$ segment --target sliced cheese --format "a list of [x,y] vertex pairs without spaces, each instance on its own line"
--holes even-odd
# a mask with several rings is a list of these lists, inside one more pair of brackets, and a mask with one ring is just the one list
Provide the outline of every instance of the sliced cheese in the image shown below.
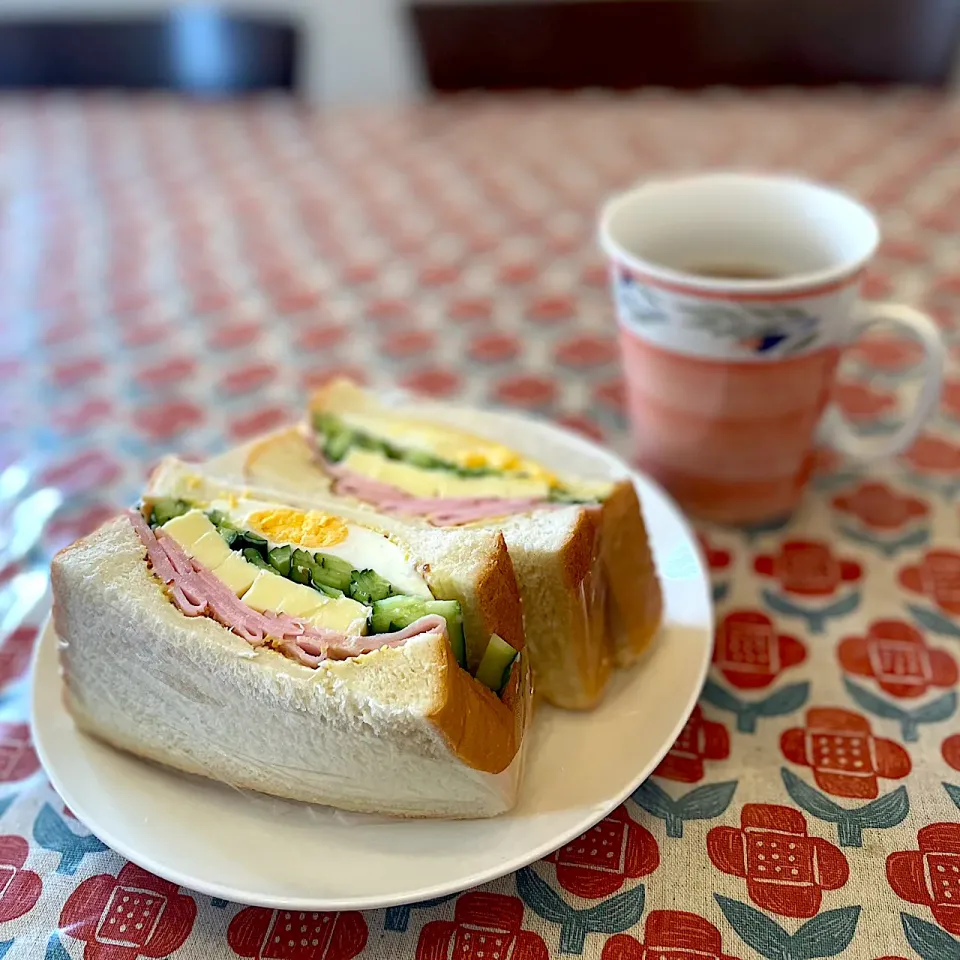
[[191,510],[166,522],[161,528],[173,538],[190,555],[195,544],[204,536],[211,532],[218,536],[216,528],[203,512],[199,510]]
[[549,495],[550,485],[543,479],[500,476],[463,477],[441,470],[428,470],[399,461],[391,460],[375,452],[353,449],[343,461],[343,466],[354,472],[391,485],[415,496],[425,498],[461,498],[485,497],[502,499],[515,498],[543,499]]
[[244,603],[259,612],[272,611],[278,611],[281,605],[288,595],[292,595],[297,585],[277,574],[264,570],[260,570],[250,589],[245,592],[241,598]]
[[339,415],[346,426],[410,451],[426,452],[462,466],[487,467],[528,473],[534,475],[547,475],[543,468],[500,443],[465,432],[446,424],[413,420],[384,413],[377,415],[348,412]]
[[246,560],[237,552],[229,551],[229,556],[213,569],[214,575],[231,589],[238,596],[244,594],[252,585],[260,572],[260,569]]
[[286,596],[277,611],[296,617],[307,617],[317,612],[333,598],[328,598],[311,587],[299,584],[293,584],[295,590]]
[[215,528],[199,538],[189,550],[195,560],[212,571],[226,560],[233,552]]
[[305,620],[316,626],[335,630],[348,635],[365,635],[367,631],[367,620],[369,612],[369,608],[347,597],[339,598],[326,598],[327,602],[314,612],[304,616]]
[[[342,632],[356,635],[365,633],[368,610],[364,605],[347,597],[335,598],[326,597],[308,587],[295,583],[269,571],[261,570],[252,586],[241,598],[244,603],[261,613],[268,611],[287,613],[292,616],[301,616],[313,624]],[[304,589],[315,595],[318,605],[308,614],[297,614],[291,609],[305,603],[303,596]]]

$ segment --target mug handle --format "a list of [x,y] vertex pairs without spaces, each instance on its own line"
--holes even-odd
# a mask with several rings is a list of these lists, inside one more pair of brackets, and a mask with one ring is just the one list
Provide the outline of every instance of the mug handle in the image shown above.
[[929,316],[907,305],[882,303],[876,304],[862,303],[857,306],[850,343],[873,326],[884,323],[891,323],[908,329],[919,339],[925,355],[923,379],[914,407],[905,421],[893,434],[885,437],[866,438],[857,435],[836,409],[828,410],[822,425],[824,440],[839,452],[860,461],[871,462],[899,453],[910,445],[938,400],[941,391],[945,360],[945,348],[938,328]]

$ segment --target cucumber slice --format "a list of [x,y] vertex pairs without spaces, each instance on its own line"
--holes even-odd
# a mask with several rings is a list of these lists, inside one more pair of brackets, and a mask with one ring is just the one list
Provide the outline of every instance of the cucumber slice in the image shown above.
[[253,547],[247,547],[242,550],[242,556],[249,562],[259,568],[275,572],[274,568],[268,563],[264,559],[260,551]]
[[453,465],[431,454],[422,451],[412,450],[404,453],[403,459],[408,463],[419,468],[433,470],[450,470]]
[[238,531],[237,541],[243,546],[241,548],[251,547],[260,551],[265,554],[267,551],[268,544],[266,539],[250,531]]
[[327,586],[321,582],[311,579],[311,586],[325,596],[336,599],[344,596],[343,592],[335,588]]
[[457,600],[432,600],[425,603],[426,612],[430,614],[438,614],[446,620],[448,636],[453,653],[460,666],[466,668],[467,665],[461,606]]
[[291,563],[289,576],[294,582],[302,584],[311,584],[311,577],[314,567],[314,561],[312,555],[305,550],[298,548],[291,553]]
[[352,576],[354,569],[351,564],[339,558],[326,554],[318,553],[313,556],[314,568],[314,580],[345,593],[349,591]]
[[320,552],[313,555],[316,563],[322,565],[326,569],[337,572],[341,574],[349,574],[353,572],[354,568],[349,562],[332,555]]
[[374,602],[372,606],[371,627],[373,633],[387,633],[402,629],[421,617],[426,615],[426,601],[420,597],[406,596],[401,595],[388,598]]
[[508,680],[512,666],[518,655],[518,651],[508,644],[497,635],[492,634],[475,676],[477,680],[498,694],[502,691]]
[[466,667],[466,655],[460,603],[452,600],[427,600],[417,597],[400,595],[373,602],[370,628],[373,633],[387,633],[402,629],[420,618],[429,614],[436,614],[446,619],[448,636],[455,657],[461,666]]
[[149,523],[153,526],[161,526],[175,517],[183,515],[190,510],[190,506],[186,501],[172,498],[161,498],[153,502],[151,515]]
[[[227,525],[219,525],[217,528],[218,532],[228,545],[233,548],[239,536],[239,531],[234,527]],[[238,546],[234,549],[239,549],[239,544]]]
[[312,424],[314,431],[325,435],[342,431],[344,427],[340,418],[333,414],[321,412],[313,414],[312,420]]
[[269,562],[279,574],[285,577],[289,576],[291,568],[291,560],[293,549],[289,544],[285,546],[276,547],[268,551],[267,558]]
[[349,595],[357,601],[368,605],[391,596],[394,592],[389,582],[370,569],[352,571],[349,587]]
[[[212,510],[207,513],[208,518],[216,527],[220,535],[224,539],[228,546],[233,546],[239,535],[239,530],[231,523],[229,519],[222,511]],[[239,549],[240,545],[236,548]]]
[[347,430],[341,430],[337,432],[329,434],[324,445],[324,455],[330,462],[340,462],[354,443],[354,436],[352,432]]
[[548,496],[548,500],[552,503],[569,504],[594,504],[602,502],[598,498],[588,499],[578,496],[564,488],[558,487],[551,490]]

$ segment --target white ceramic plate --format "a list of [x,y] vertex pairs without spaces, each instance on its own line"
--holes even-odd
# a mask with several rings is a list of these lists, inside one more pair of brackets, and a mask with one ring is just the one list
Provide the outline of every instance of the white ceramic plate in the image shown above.
[[[213,896],[249,904],[300,910],[370,909],[442,896],[489,881],[537,860],[581,834],[623,801],[653,770],[681,730],[701,690],[711,654],[713,622],[708,582],[694,535],[673,502],[650,480],[634,473],[665,594],[665,622],[660,636],[640,665],[617,674],[601,706],[589,713],[568,713],[544,706],[537,711],[530,733],[527,765],[519,803],[507,816],[477,821],[397,821],[273,799],[171,771],[120,753],[78,732],[62,705],[55,634],[49,623],[38,647],[33,678],[32,726],[36,749],[53,784],[66,803],[99,838],[128,859],[172,882]],[[565,431],[512,414],[485,413],[469,425],[475,431],[496,437],[554,467],[600,476],[629,474],[622,462],[595,445]],[[463,414],[448,413],[462,425]]]

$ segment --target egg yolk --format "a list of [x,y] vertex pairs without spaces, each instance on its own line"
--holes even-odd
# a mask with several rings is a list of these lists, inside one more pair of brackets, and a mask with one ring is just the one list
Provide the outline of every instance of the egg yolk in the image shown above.
[[260,511],[250,515],[247,522],[253,531],[274,542],[292,542],[304,547],[330,547],[341,543],[349,536],[346,524],[338,518],[314,511],[305,512],[289,509],[272,509]]
[[460,467],[469,469],[486,468],[511,473],[516,473],[542,480],[552,486],[560,485],[557,477],[535,461],[529,460],[502,444],[479,437],[468,432],[418,421],[394,420],[394,429],[391,436],[403,445],[405,441],[414,449],[425,449],[446,460],[451,461]]
[[469,468],[490,468],[506,472],[521,473],[530,477],[543,480],[551,485],[557,485],[559,481],[554,475],[538,464],[524,458],[504,447],[488,447],[484,449],[472,449],[458,452],[454,460],[458,466]]

